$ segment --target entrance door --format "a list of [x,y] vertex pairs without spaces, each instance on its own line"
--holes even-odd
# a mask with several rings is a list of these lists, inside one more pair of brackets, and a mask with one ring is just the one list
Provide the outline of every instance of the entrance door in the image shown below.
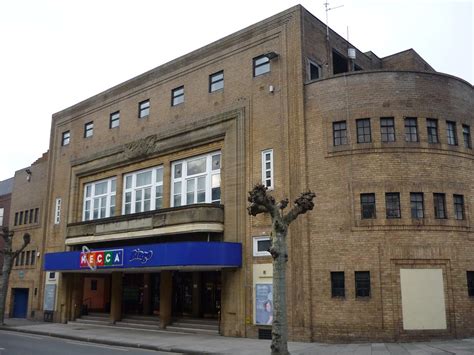
[[179,316],[188,316],[192,315],[193,309],[193,280],[191,272],[174,272],[173,275],[173,311],[174,315]]
[[203,316],[207,318],[217,318],[221,303],[221,281],[220,272],[202,272],[202,289],[201,304]]
[[26,318],[27,316],[28,302],[28,296],[29,290],[26,288],[14,288],[13,291],[13,318]]

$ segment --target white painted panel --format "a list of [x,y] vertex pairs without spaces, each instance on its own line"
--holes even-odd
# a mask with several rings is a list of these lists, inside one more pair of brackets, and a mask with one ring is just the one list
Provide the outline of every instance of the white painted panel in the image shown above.
[[446,313],[442,269],[400,269],[400,276],[402,303],[403,327],[406,330],[423,330],[446,329]]

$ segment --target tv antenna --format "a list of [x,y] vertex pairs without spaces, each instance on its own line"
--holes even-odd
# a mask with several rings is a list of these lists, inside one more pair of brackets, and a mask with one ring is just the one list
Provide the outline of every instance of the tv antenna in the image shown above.
[[341,5],[333,7],[329,7],[329,3],[327,0],[324,4],[326,13],[326,38],[328,42],[329,40],[329,34],[328,17],[328,13],[331,9],[332,10],[343,7],[345,5]]

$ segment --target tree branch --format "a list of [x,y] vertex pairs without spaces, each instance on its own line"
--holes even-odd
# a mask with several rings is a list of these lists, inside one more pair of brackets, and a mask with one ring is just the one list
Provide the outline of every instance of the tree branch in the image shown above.
[[273,218],[278,212],[278,208],[276,205],[275,200],[272,196],[267,194],[267,188],[261,184],[257,184],[250,192],[249,190],[248,202],[250,202],[250,206],[247,208],[249,215],[255,216],[261,213],[269,213]]
[[289,224],[296,219],[298,215],[303,214],[310,210],[314,209],[314,204],[313,200],[316,196],[314,192],[309,191],[304,193],[303,193],[294,201],[294,205],[292,209],[283,217],[285,223]]

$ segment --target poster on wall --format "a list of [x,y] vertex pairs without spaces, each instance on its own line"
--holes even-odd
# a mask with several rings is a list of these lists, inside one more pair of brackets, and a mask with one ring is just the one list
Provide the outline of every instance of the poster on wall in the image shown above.
[[256,298],[256,303],[255,301],[256,309],[256,324],[265,325],[271,325],[273,321],[273,305],[272,288],[272,284],[256,284],[255,294]]
[[44,303],[43,307],[44,311],[54,311],[55,302],[56,290],[56,285],[54,284],[46,284],[45,289],[44,299]]

